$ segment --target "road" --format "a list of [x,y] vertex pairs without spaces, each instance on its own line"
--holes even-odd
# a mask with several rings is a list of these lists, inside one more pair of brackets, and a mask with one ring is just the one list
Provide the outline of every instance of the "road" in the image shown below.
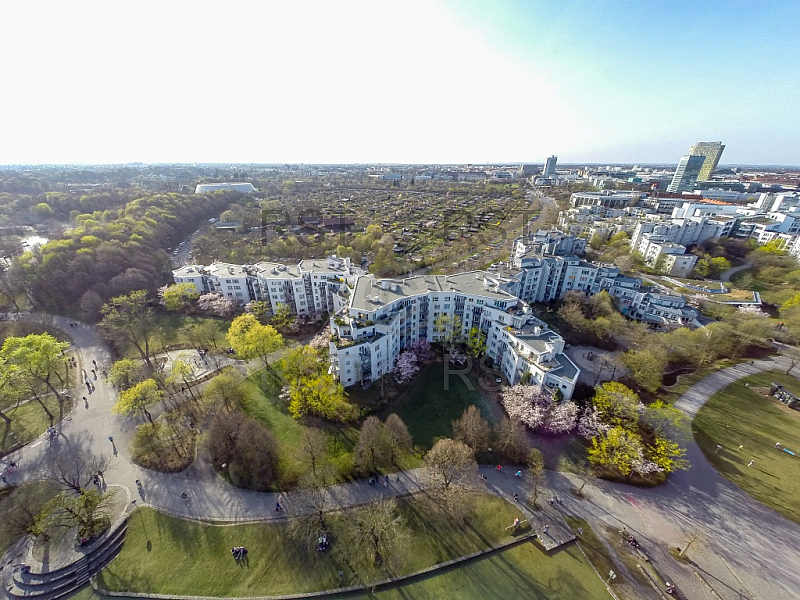
[[[618,529],[624,526],[635,535],[665,575],[689,598],[711,597],[692,572],[701,573],[725,600],[748,598],[787,600],[800,598],[800,527],[759,503],[719,475],[707,461],[693,439],[687,442],[687,455],[692,469],[671,475],[666,484],[650,490],[596,480],[586,486],[586,500],[573,497],[569,492],[574,483],[568,474],[550,471],[547,484],[564,498],[564,510],[587,518],[601,534],[604,526]],[[105,474],[106,482],[121,486],[131,499],[166,512],[187,517],[241,521],[283,518],[283,513],[275,513],[275,503],[280,497],[291,511],[293,495],[263,494],[233,488],[220,479],[206,461],[198,460],[181,474],[163,474],[147,471],[133,464],[127,450],[137,422],[133,419],[110,414],[116,394],[107,382],[98,379],[96,391],[89,397],[89,409],[79,403],[70,417],[59,424],[59,437],[51,445],[39,439],[12,455],[20,467],[10,481],[15,483],[36,478],[38,466],[48,452],[68,452],[81,447],[113,457],[113,463]],[[787,369],[787,358],[780,356],[720,370],[689,389],[675,404],[691,417],[714,392],[750,373],[776,368]],[[329,487],[330,501],[339,506],[359,504],[381,495],[404,494],[425,486],[422,471],[414,470],[400,474],[385,487],[356,482]],[[84,324],[71,328],[65,318],[30,315],[29,319],[45,319],[69,335],[82,362],[90,365],[93,358],[108,366],[111,354],[93,327]],[[690,553],[698,566],[688,569],[679,566],[667,553],[668,546],[683,546],[688,534],[701,530],[706,540]],[[507,497],[519,483],[513,478],[484,467],[490,490]],[[141,494],[137,493],[136,480],[142,480]],[[188,500],[181,499],[181,492],[187,492]]]

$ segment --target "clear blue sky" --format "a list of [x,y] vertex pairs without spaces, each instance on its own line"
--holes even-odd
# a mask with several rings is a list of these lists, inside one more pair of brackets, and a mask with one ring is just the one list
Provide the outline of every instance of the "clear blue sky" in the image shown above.
[[696,141],[723,141],[727,146],[722,163],[800,164],[800,112],[796,89],[800,68],[796,1],[745,2],[623,1],[460,1],[213,2],[36,2],[8,0],[0,4],[0,82],[0,163],[79,162],[541,162],[552,153],[562,162],[675,162]]

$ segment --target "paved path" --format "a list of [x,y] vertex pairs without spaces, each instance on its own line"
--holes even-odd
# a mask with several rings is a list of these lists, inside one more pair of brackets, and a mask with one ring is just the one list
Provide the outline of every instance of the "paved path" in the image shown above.
[[[721,476],[710,466],[693,440],[688,441],[687,456],[693,468],[671,475],[667,483],[654,489],[643,489],[596,480],[586,486],[588,501],[574,498],[568,493],[574,482],[565,473],[549,472],[549,486],[565,500],[562,510],[586,517],[601,534],[603,525],[617,529],[625,526],[638,537],[643,547],[687,596],[694,598],[710,597],[689,570],[678,567],[666,553],[666,546],[683,545],[686,534],[702,529],[707,541],[691,552],[698,569],[724,599],[755,598],[776,600],[800,598],[800,527],[757,502]],[[20,466],[11,482],[35,478],[37,466],[46,453],[80,447],[117,455],[105,475],[108,483],[121,485],[131,499],[173,514],[196,518],[242,521],[285,518],[274,510],[278,494],[261,494],[237,489],[225,484],[205,461],[198,461],[180,474],[159,474],[139,468],[130,461],[126,448],[137,424],[131,419],[113,416],[110,410],[116,398],[113,388],[101,379],[87,409],[79,403],[72,415],[59,425],[61,436],[51,444],[38,440],[13,455]],[[748,374],[776,368],[785,370],[789,365],[785,357],[775,357],[720,370],[689,389],[675,404],[692,416],[713,393]],[[355,482],[330,487],[330,501],[342,506],[360,504],[383,495],[399,495],[419,490],[424,484],[421,470],[410,470],[390,479],[387,486]],[[91,326],[69,327],[68,319],[32,315],[26,318],[48,321],[69,335],[84,363],[95,359],[107,367],[111,354]],[[511,472],[498,473],[490,467],[482,467],[488,490],[510,499],[519,484]],[[543,519],[557,516],[550,507],[536,517]],[[292,511],[292,494],[282,499]],[[134,482],[137,478],[143,482],[140,495]],[[186,501],[179,496],[185,491],[189,497]],[[113,435],[115,445],[107,440]]]
[[753,264],[751,263],[745,263],[745,264],[735,267],[730,268],[720,275],[720,281],[729,282],[731,277],[738,272],[746,270],[752,268]]

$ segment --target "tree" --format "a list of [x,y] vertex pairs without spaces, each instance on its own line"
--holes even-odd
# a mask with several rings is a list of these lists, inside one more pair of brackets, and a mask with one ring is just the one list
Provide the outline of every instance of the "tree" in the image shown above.
[[111,411],[117,414],[129,414],[135,412],[141,412],[148,420],[153,425],[153,419],[147,407],[162,399],[163,394],[159,388],[157,382],[153,379],[147,379],[120,393],[119,398]]
[[442,345],[446,347],[460,340],[462,327],[460,317],[456,315],[450,315],[443,313],[434,319],[433,329]]
[[270,322],[275,328],[285,328],[289,326],[292,321],[294,321],[295,317],[289,305],[284,303],[281,303],[277,305],[274,315],[271,317]]
[[572,466],[571,471],[578,479],[580,482],[580,486],[574,489],[575,494],[581,496],[584,488],[586,484],[592,476],[591,468],[585,463],[582,462]]
[[174,311],[181,311],[187,309],[191,303],[199,298],[199,294],[194,284],[190,283],[179,283],[161,288],[160,287],[159,293],[167,310]]
[[628,476],[636,467],[642,463],[644,451],[642,445],[641,438],[635,433],[617,425],[604,434],[599,435],[591,439],[591,447],[588,452],[588,457],[591,464],[619,472],[624,476]]
[[229,317],[235,313],[237,308],[237,302],[232,298],[226,297],[219,293],[209,293],[198,296],[197,305],[198,310],[221,317]]
[[61,395],[54,385],[53,378],[57,379],[62,388],[65,382],[62,372],[66,377],[68,357],[64,354],[69,347],[69,343],[59,341],[48,333],[32,334],[23,337],[12,336],[7,338],[0,349],[0,365],[5,369],[10,369],[46,386],[49,391],[53,393],[60,403],[63,399]]
[[695,544],[695,543],[704,539],[703,533],[699,531],[695,531],[688,536],[685,543],[679,553],[679,557],[683,557],[690,547]]
[[63,490],[79,493],[89,487],[93,482],[96,476],[105,472],[111,464],[111,459],[106,456],[95,454],[82,447],[70,446],[59,453],[48,453],[40,467],[40,474],[41,478],[54,484]]
[[592,401],[604,422],[614,426],[621,426],[627,429],[633,429],[638,422],[639,397],[628,387],[617,382],[606,382],[598,387]]
[[593,406],[586,409],[578,421],[578,434],[585,438],[589,439],[606,432],[612,427],[604,422],[600,413],[596,407]]
[[315,428],[305,428],[301,436],[298,452],[298,460],[309,467],[312,477],[316,478],[318,474],[328,457],[328,450],[329,442],[327,437],[323,431]]
[[470,447],[474,454],[482,452],[488,447],[489,433],[490,433],[488,421],[482,417],[480,411],[475,405],[471,405],[465,410],[460,418],[453,422],[453,437]]
[[407,452],[411,451],[413,442],[412,437],[407,427],[400,417],[396,414],[392,413],[387,418],[384,424],[384,431],[386,439],[386,449],[389,455],[389,460],[393,465],[397,457],[402,452]]
[[646,391],[653,392],[660,388],[662,377],[666,368],[667,358],[663,353],[654,352],[648,349],[641,350],[630,350],[622,355],[622,362],[631,371],[631,376],[638,386]]
[[262,362],[265,369],[279,381],[281,381],[280,377],[274,370],[271,365],[272,354],[281,349],[284,345],[282,337],[271,325],[261,325],[253,315],[245,314],[234,319],[227,333],[227,340],[239,357],[246,360],[259,358]]
[[656,436],[654,442],[646,450],[646,459],[654,464],[659,472],[671,473],[678,469],[688,469],[688,462],[682,458],[687,451],[680,447],[678,443],[661,436]]
[[236,411],[217,413],[210,423],[207,441],[210,455],[213,463],[220,468],[224,465],[231,482],[237,486],[260,491],[271,490],[280,477],[280,458],[277,444],[270,430],[254,419]]
[[494,444],[495,450],[512,462],[521,462],[527,454],[527,447],[525,427],[520,421],[504,417],[499,422],[495,428],[494,436],[495,440]]
[[296,382],[305,377],[309,377],[317,374],[320,370],[320,363],[319,356],[316,351],[307,345],[300,345],[289,350],[283,357],[283,373],[290,382]]
[[293,492],[291,505],[289,510],[292,517],[288,524],[288,533],[290,538],[304,546],[309,552],[317,548],[320,535],[328,533],[330,529],[327,518],[330,507],[330,495],[326,486],[330,483],[330,479],[323,469],[316,475],[310,474],[301,478],[297,491]]
[[482,330],[477,327],[473,327],[468,331],[467,339],[465,344],[466,348],[466,353],[473,358],[478,358],[484,355],[486,351],[486,335]]
[[145,290],[138,290],[125,295],[115,297],[102,307],[103,320],[100,325],[109,337],[125,340],[134,346],[151,371],[155,368],[151,361],[151,344],[156,334],[156,324],[152,309],[148,306],[148,302]]
[[545,467],[542,452],[535,448],[530,448],[527,459],[527,470],[525,476],[525,485],[529,492],[529,498],[532,498],[531,502],[534,508],[537,507],[537,501],[541,486],[544,482],[545,476]]
[[401,353],[397,359],[394,367],[392,371],[397,382],[401,384],[408,381],[419,371],[419,367],[417,365],[417,356],[412,352],[405,351]]
[[194,375],[194,370],[185,358],[182,356],[172,362],[170,373],[166,379],[166,383],[182,387],[188,390],[193,400],[197,400],[192,391],[191,388],[190,382]]
[[379,464],[383,462],[386,457],[387,449],[386,436],[383,425],[378,417],[374,416],[369,416],[363,423],[359,433],[359,438],[354,450],[356,456],[364,470],[369,473],[374,473],[377,469]]
[[358,578],[364,583],[373,581],[378,573],[389,573],[394,571],[398,562],[403,555],[403,546],[408,537],[407,529],[403,520],[397,512],[396,500],[389,498],[384,498],[351,512],[345,521],[340,543],[336,545],[336,550],[344,561],[352,568]]
[[113,498],[118,490],[113,490],[103,493],[96,489],[82,489],[79,493],[64,491],[46,503],[37,519],[37,528],[41,531],[46,531],[57,527],[66,528],[77,527],[77,536],[79,540],[91,539],[99,535],[111,525],[110,517],[114,502]]
[[296,382],[291,383],[281,397],[289,399],[288,411],[296,420],[310,413],[331,421],[348,422],[357,418],[357,408],[348,402],[348,397],[342,385],[331,374],[325,373],[312,377],[305,377]]
[[690,423],[685,413],[677,408],[660,400],[658,400],[645,407],[641,419],[651,430],[658,437],[667,437],[674,440],[682,440],[688,437],[690,430]]
[[439,440],[424,457],[424,461],[428,469],[428,476],[430,484],[433,490],[446,495],[451,489],[461,486],[468,486],[472,484],[474,477],[477,472],[477,465],[472,450],[465,444],[459,441],[445,438]]
[[110,370],[109,378],[118,391],[122,392],[147,379],[147,375],[143,363],[137,360],[125,358],[113,363]]
[[243,403],[245,396],[242,379],[237,373],[228,371],[220,374],[215,377],[203,388],[202,393],[205,398],[210,399],[216,406],[224,405],[226,409],[230,411]]
[[513,386],[506,386],[501,391],[501,402],[505,408],[510,418],[520,421],[531,428],[536,429],[544,422],[551,399],[549,395],[539,386],[517,384]]
[[270,304],[266,301],[250,301],[245,307],[245,311],[253,314],[262,324],[270,314]]
[[208,348],[212,347],[216,349],[219,341],[221,341],[222,335],[216,321],[212,319],[202,319],[198,322],[191,325],[185,329],[186,334],[194,346],[202,348]]
[[575,402],[567,401],[552,403],[545,419],[545,429],[551,433],[557,434],[566,433],[575,428],[577,422],[578,408]]

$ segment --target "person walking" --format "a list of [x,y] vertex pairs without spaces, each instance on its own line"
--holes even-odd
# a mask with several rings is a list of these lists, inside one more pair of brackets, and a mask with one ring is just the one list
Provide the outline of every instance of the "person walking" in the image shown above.
[[754,463],[754,458],[752,461],[751,459],[747,466],[750,467],[752,467]]

